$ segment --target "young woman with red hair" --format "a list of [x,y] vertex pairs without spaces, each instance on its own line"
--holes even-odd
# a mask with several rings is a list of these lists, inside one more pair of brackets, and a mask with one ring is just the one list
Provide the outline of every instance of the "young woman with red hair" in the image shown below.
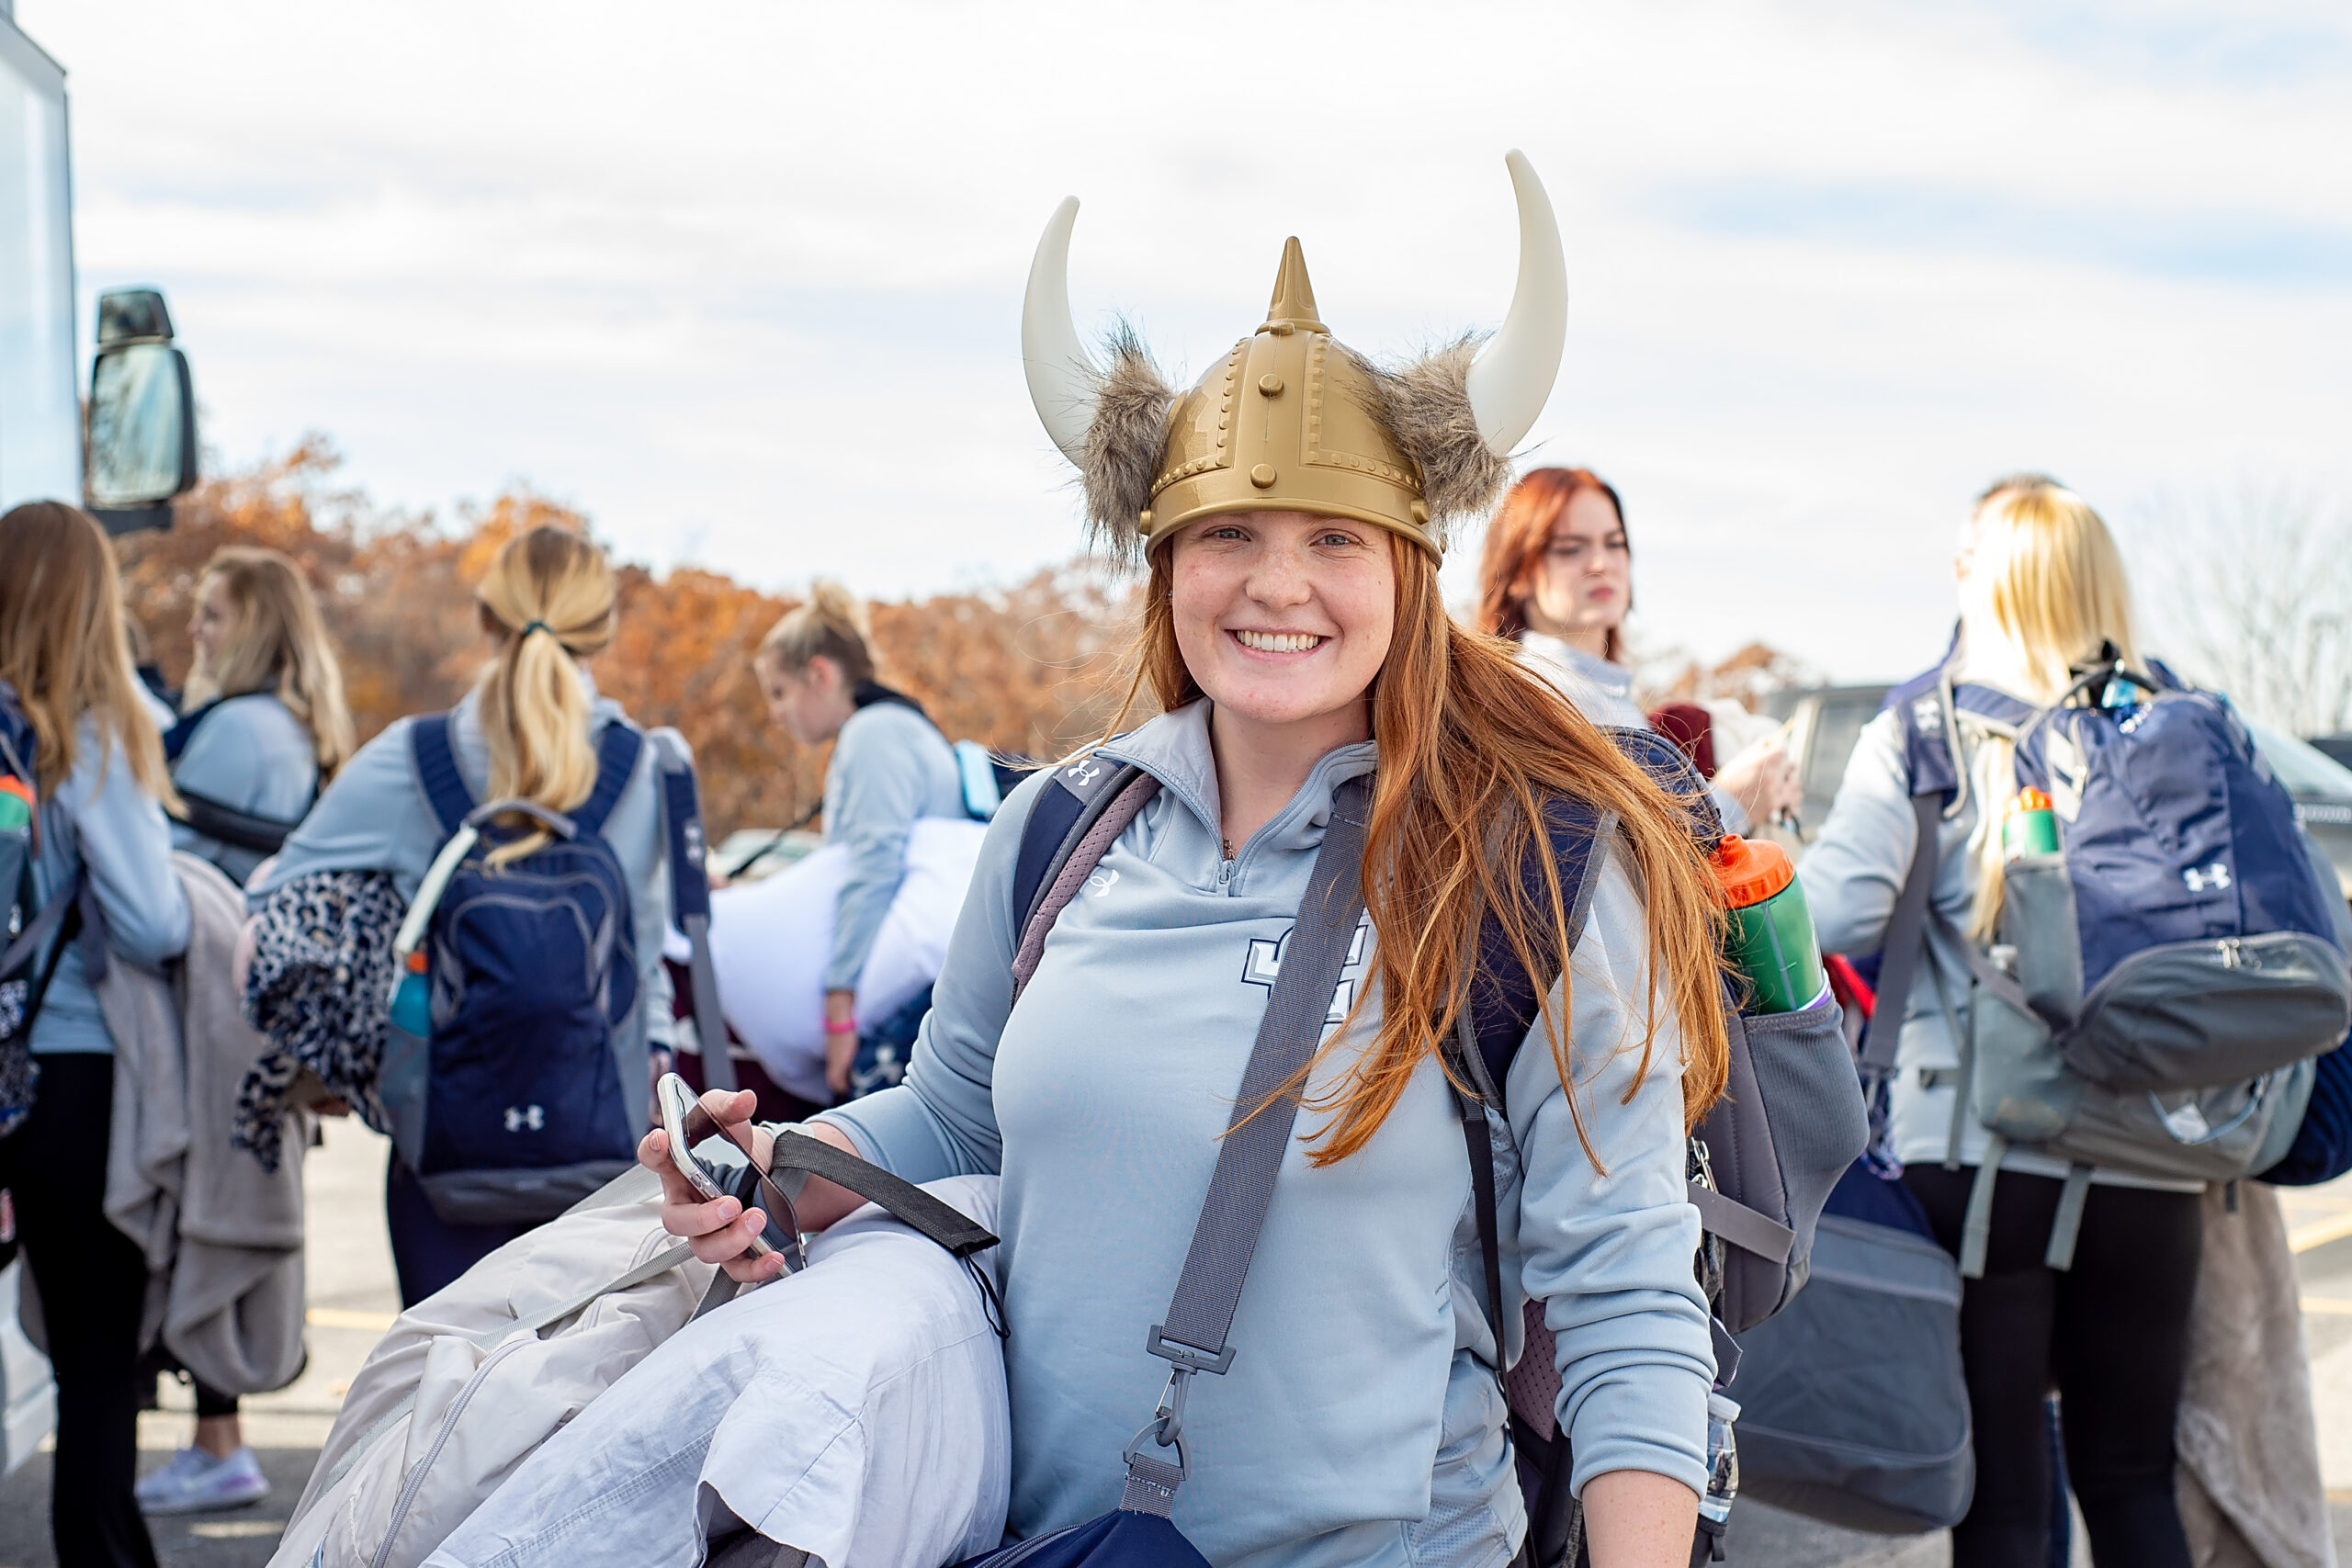
[[[1480,566],[1479,630],[1520,643],[1523,656],[1597,724],[1639,728],[1650,723],[1632,695],[1632,676],[1624,661],[1623,623],[1631,605],[1630,547],[1622,502],[1615,489],[1589,468],[1547,468],[1532,470],[1512,486],[1487,527]],[[1714,773],[1713,792],[1728,830],[1743,833],[1796,806],[1802,795],[1794,771],[1777,741],[1749,746]]]
[[[1137,682],[1164,711],[1057,772],[1133,765],[1156,785],[1052,927],[1015,1005],[1016,858],[1051,773],[1016,789],[995,817],[904,1083],[821,1115],[808,1131],[910,1179],[998,1174],[1012,1442],[1010,1534],[1029,1540],[1121,1504],[1121,1452],[1170,1374],[1143,1348],[1177,1279],[1317,857],[1341,818],[1362,824],[1362,919],[1308,1067],[1266,1106],[1298,1100],[1232,1325],[1230,1374],[1195,1379],[1182,1422],[1186,1479],[1160,1508],[1209,1561],[1283,1568],[1465,1568],[1510,1561],[1527,1529],[1497,1374],[1517,1353],[1521,1301],[1544,1303],[1595,1568],[1683,1568],[1704,1478],[1711,1341],[1691,1261],[1700,1224],[1683,1187],[1686,1129],[1722,1092],[1726,1071],[1713,885],[1677,803],[1531,669],[1446,614],[1436,574],[1448,520],[1484,512],[1552,383],[1565,283],[1542,187],[1514,156],[1526,244],[1520,307],[1476,361],[1465,345],[1387,371],[1331,343],[1291,241],[1266,322],[1189,390],[1169,387],[1130,337],[1093,366],[1058,298],[1073,202],[1049,229],[1032,275],[1023,347],[1040,418],[1081,470],[1097,530],[1148,562]],[[1498,1185],[1508,1305],[1490,1327],[1463,1135],[1442,1055],[1479,984],[1477,923],[1491,911],[1544,1003],[1502,1085],[1515,1166]],[[729,1196],[705,1203],[678,1179],[657,1131],[639,1154],[669,1183],[663,1222],[740,1280],[775,1272],[744,1251],[766,1217]],[[1563,796],[1620,823],[1588,910],[1573,906],[1535,823]],[[704,1101],[763,1164],[773,1142],[747,1122],[749,1095]],[[831,1224],[857,1201],[812,1179],[797,1211],[803,1225]],[[1514,868],[1532,866],[1544,891],[1522,894]]]

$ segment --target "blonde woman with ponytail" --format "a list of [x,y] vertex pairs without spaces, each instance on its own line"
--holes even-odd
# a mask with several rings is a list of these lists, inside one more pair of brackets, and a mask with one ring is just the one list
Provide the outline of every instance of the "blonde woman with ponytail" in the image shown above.
[[[17,756],[36,789],[36,886],[44,911],[64,900],[69,923],[36,953],[31,977],[48,974],[47,989],[12,998],[36,1008],[28,1033],[0,1043],[0,1056],[28,1044],[36,1076],[29,1113],[0,1141],[0,1188],[13,1192],[18,1237],[42,1304],[58,1387],[59,1427],[52,1482],[52,1535],[61,1564],[152,1568],[156,1560],[133,1493],[142,1304],[150,1277],[142,1251],[104,1212],[115,1094],[115,1042],[93,987],[107,954],[154,968],[186,951],[192,923],[187,895],[173,869],[165,807],[174,797],[158,737],[131,660],[112,544],[87,513],[59,502],[35,502],[0,514],[0,708],[11,710],[5,732],[31,739],[31,756]],[[20,1083],[20,1055],[0,1077]]]
[[929,818],[965,818],[967,813],[953,748],[913,699],[879,682],[863,607],[838,583],[820,581],[806,603],[788,613],[765,635],[752,663],[773,721],[804,747],[833,743],[823,795],[823,823],[828,839],[849,846],[852,865],[836,904],[832,948],[823,975],[826,1085],[836,1101],[892,1085],[901,1078],[914,1031],[932,998],[928,987],[891,1020],[872,1020],[863,1039],[854,1012],[857,985],[903,877],[907,841],[915,820]]
[[163,741],[190,819],[175,826],[175,846],[199,854],[242,884],[308,810],[321,786],[351,754],[355,740],[339,664],[311,588],[294,561],[276,550],[235,546],[216,552],[200,577],[188,628],[195,653],[176,723]]
[[[2200,1183],[2145,1179],[2101,1170],[2093,1176],[2072,1269],[2060,1272],[2042,1262],[2067,1168],[2053,1157],[2010,1148],[2000,1156],[1985,1275],[1964,1282],[1961,1336],[1973,1416],[1977,1483],[1970,1514],[1954,1531],[1954,1568],[2042,1562],[2048,1547],[2053,1484],[2043,1404],[2053,1376],[2064,1398],[2067,1473],[2099,1562],[2183,1568],[2190,1562],[2173,1499],[2173,1436],[2192,1290],[2201,1252]],[[2062,700],[2076,669],[2117,653],[2140,669],[2132,603],[2122,557],[2105,524],[2086,502],[2048,477],[2028,474],[1997,479],[1980,498],[1963,528],[1956,558],[1961,629],[1945,674],[2041,707]],[[1951,1032],[1968,1000],[1966,960],[1934,920],[1911,996],[1880,1003],[1903,1009],[1895,1076],[1890,1081],[1889,1135],[1905,1177],[1944,1247],[1957,1253],[1970,1190],[1989,1145],[1986,1129],[1955,1104],[1959,1048]],[[1918,839],[1903,733],[1912,705],[1896,701],[1863,730],[1826,822],[1799,870],[1825,950],[1861,955],[1881,950]],[[1999,911],[2003,860],[1999,809],[2017,791],[2013,747],[2005,730],[1966,710],[1955,714],[1961,786],[1939,823],[1930,903],[1947,930],[1984,943]]]
[[[603,551],[578,533],[543,525],[510,539],[496,554],[477,591],[479,620],[492,657],[472,689],[448,715],[448,744],[458,774],[474,801],[524,800],[560,815],[579,808],[596,786],[599,745],[610,726],[631,724],[619,704],[597,694],[590,661],[611,643],[617,623],[617,580]],[[421,716],[398,720],[353,755],[250,892],[256,900],[300,877],[336,871],[379,870],[391,874],[400,897],[412,901],[447,836],[419,780],[412,732]],[[661,959],[670,889],[657,753],[665,750],[684,760],[684,741],[663,730],[644,745],[601,830],[628,884],[637,966],[637,1001],[615,1046],[632,1064],[672,1043],[671,988]],[[438,1216],[396,1153],[388,1182],[387,1205],[403,1300],[413,1303],[439,1289],[528,1224],[453,1224]],[[513,834],[487,855],[492,867],[507,866],[547,842],[547,833],[518,812],[496,825]],[[632,1065],[620,1088],[630,1117],[641,1130],[646,1115],[646,1068]]]

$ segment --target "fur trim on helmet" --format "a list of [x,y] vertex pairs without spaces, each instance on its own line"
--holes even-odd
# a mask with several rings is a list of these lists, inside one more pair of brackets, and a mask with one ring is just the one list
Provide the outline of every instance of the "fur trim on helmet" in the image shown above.
[[1466,389],[1466,377],[1483,336],[1466,333],[1415,359],[1385,369],[1356,356],[1380,402],[1372,412],[1419,470],[1431,531],[1442,539],[1452,522],[1488,513],[1511,479],[1509,460],[1490,450],[1481,434]]
[[1094,416],[1088,431],[1082,478],[1091,537],[1130,565],[1141,556],[1140,513],[1151,504],[1152,487],[1161,465],[1167,440],[1167,419],[1178,394],[1153,362],[1139,334],[1129,323],[1119,324],[1107,345],[1108,368],[1101,372]]

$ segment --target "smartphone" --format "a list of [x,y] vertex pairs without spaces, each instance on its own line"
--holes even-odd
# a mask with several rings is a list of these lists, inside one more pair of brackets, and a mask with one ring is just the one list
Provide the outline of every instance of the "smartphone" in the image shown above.
[[[689,1086],[676,1073],[667,1073],[657,1081],[655,1094],[673,1163],[690,1186],[707,1201],[729,1194],[739,1179],[738,1173],[697,1156],[695,1147],[718,1133],[716,1123]],[[752,1239],[748,1252],[757,1258],[782,1251],[796,1270],[800,1251],[797,1240],[797,1221],[789,1197],[772,1182],[763,1180],[760,1205],[766,1213],[768,1223],[762,1235]]]

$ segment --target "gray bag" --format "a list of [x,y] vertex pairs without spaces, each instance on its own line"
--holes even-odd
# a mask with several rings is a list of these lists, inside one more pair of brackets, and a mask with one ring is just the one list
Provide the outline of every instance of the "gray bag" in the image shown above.
[[1815,1518],[1867,1532],[1905,1535],[1948,1528],[1965,1516],[1973,1492],[1973,1430],[1958,1340],[1961,1280],[1952,1258],[1931,1240],[1905,1230],[1832,1214],[1821,1217],[1815,1237],[1810,1281],[1802,1295],[1745,1337],[1737,1388],[1743,1494]]

